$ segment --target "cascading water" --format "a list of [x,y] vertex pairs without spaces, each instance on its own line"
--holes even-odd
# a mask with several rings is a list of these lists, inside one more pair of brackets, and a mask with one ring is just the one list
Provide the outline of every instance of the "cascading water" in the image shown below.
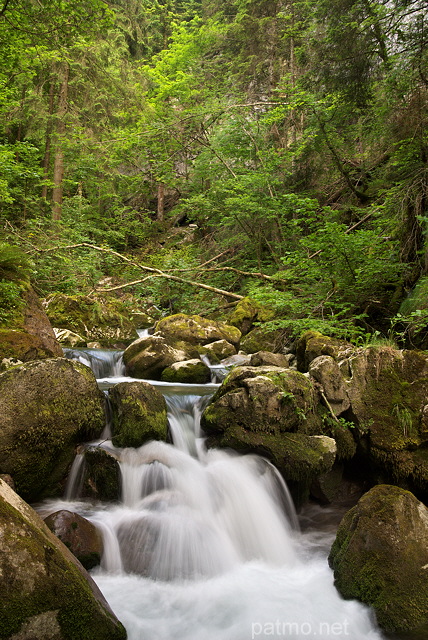
[[337,594],[326,558],[332,536],[299,532],[296,516],[285,485],[272,465],[258,456],[240,456],[231,452],[204,449],[200,431],[200,415],[216,386],[172,385],[158,383],[167,400],[173,445],[162,442],[150,442],[137,449],[112,449],[120,462],[122,478],[122,503],[115,505],[91,505],[70,501],[65,508],[80,512],[95,523],[103,533],[104,553],[101,568],[93,572],[93,576],[118,617],[126,627],[129,640],[253,640],[257,638],[337,638],[353,640],[379,640],[382,636],[375,624],[370,610],[354,601],[344,601]]

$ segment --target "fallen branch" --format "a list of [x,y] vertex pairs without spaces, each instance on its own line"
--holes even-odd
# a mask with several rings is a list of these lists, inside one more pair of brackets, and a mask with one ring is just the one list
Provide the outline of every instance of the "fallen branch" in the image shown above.
[[[123,255],[109,248],[101,247],[84,242],[81,243],[48,249],[38,249],[38,252],[43,253],[68,250],[85,247],[104,253],[118,257],[119,259],[136,268],[153,275],[148,277],[159,277],[206,290],[230,298],[237,300],[243,299],[243,296],[198,282],[179,277],[158,269],[137,263]],[[103,292],[111,291],[117,289],[123,288],[143,282],[148,279],[147,277],[141,280],[136,281],[108,289],[98,289],[98,291]]]

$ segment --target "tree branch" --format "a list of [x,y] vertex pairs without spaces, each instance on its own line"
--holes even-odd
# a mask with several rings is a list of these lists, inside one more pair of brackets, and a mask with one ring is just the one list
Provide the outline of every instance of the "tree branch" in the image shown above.
[[8,5],[10,1],[11,0],[4,0],[4,3],[2,8],[0,12],[0,17],[2,17],[5,13],[7,9]]

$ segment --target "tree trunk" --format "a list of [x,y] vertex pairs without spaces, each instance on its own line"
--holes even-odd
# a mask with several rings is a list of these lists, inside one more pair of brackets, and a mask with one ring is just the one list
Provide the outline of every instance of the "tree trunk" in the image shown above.
[[49,175],[49,171],[51,150],[52,117],[54,104],[54,91],[55,87],[53,81],[51,81],[49,89],[49,97],[48,116],[48,120],[46,129],[45,150],[42,167],[43,167],[43,173],[44,183],[42,189],[42,198],[47,200],[48,185],[47,183]]
[[62,72],[57,112],[57,116],[56,139],[54,163],[53,182],[54,184],[52,196],[52,214],[53,220],[60,220],[62,212],[63,188],[64,160],[63,144],[62,137],[64,136],[66,129],[65,117],[67,110],[68,87],[69,75],[69,66],[65,62]]
[[157,195],[157,220],[159,221],[163,221],[164,219],[164,203],[165,187],[164,183],[160,183],[158,184]]

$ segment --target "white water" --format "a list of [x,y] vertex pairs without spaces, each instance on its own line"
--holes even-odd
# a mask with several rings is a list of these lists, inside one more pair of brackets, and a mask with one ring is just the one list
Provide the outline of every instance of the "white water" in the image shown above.
[[205,451],[200,431],[200,414],[207,400],[206,389],[161,384],[169,405],[171,430],[176,446],[160,442],[149,443],[138,449],[115,450],[121,466],[123,495],[121,504],[113,506],[70,503],[56,507],[79,511],[98,525],[103,534],[105,550],[101,568],[93,572],[93,576],[117,616],[126,627],[129,640],[248,640],[258,638],[339,638],[343,640],[378,640],[382,637],[369,610],[355,601],[342,601],[333,585],[333,576],[326,559],[333,534],[299,533],[287,491],[270,464],[256,456],[241,456],[225,451]]

